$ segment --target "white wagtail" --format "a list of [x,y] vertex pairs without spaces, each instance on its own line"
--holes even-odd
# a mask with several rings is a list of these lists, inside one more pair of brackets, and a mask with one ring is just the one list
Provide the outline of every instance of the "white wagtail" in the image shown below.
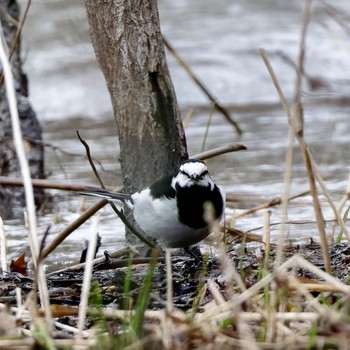
[[219,221],[224,211],[224,199],[221,191],[212,179],[204,162],[193,159],[189,159],[181,164],[180,168],[175,174],[161,178],[148,187],[131,195],[113,192],[103,189],[90,191],[84,194],[110,199],[116,199],[121,201],[131,208],[135,219],[140,228],[149,236],[155,239],[160,246],[172,248],[184,248],[196,244],[209,235],[212,224],[206,217],[207,203],[211,205],[213,216],[213,221]]

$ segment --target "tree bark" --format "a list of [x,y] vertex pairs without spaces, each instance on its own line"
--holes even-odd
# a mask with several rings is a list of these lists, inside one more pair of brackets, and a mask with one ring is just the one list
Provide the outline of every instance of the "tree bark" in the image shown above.
[[184,132],[174,90],[167,65],[160,28],[157,4],[156,0],[85,0],[92,41],[96,55],[105,77],[112,103],[118,132],[120,147],[120,159],[125,191],[131,193],[141,189],[160,177],[173,171],[179,164],[182,158],[188,158]]
[[[20,56],[20,43],[18,42],[11,60],[12,72],[14,77],[15,83],[17,101],[22,133],[26,144],[26,153],[31,172],[32,178],[44,178],[44,151],[41,143],[42,139],[42,132],[41,127],[31,106],[28,99],[28,87],[27,78],[22,69],[22,62]],[[2,82],[0,89],[0,176],[20,177],[20,171],[16,153],[13,142],[11,122],[6,93],[5,84]],[[24,188],[12,188],[0,187],[0,215],[5,219],[23,216],[23,208],[25,205]],[[3,31],[8,47],[12,47],[17,29],[19,17],[19,9],[15,0],[0,0],[0,18]],[[35,196],[36,204],[39,205],[43,199],[44,193],[42,189],[35,189]]]

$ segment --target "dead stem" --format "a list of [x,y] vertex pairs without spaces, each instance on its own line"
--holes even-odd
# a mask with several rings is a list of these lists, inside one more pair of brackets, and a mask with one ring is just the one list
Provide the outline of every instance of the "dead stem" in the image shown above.
[[[279,236],[278,247],[276,255],[276,261],[275,265],[276,269],[282,262],[283,250],[283,246],[285,238],[285,228],[287,219],[288,211],[288,200],[290,188],[291,179],[292,175],[293,157],[293,148],[294,134],[290,127],[289,132],[288,145],[286,155],[286,162],[284,180],[284,187],[283,194],[281,200],[282,207],[280,212],[281,220],[281,226]],[[267,55],[264,49],[259,49],[259,52],[267,68],[280,99],[280,101],[287,115],[289,124],[290,126],[292,117],[289,109],[287,101],[283,93],[277,78],[271,65]]]
[[88,249],[83,278],[83,285],[80,299],[78,321],[78,339],[82,339],[83,335],[84,328],[88,305],[88,300],[90,292],[91,281],[92,277],[94,256],[96,251],[96,246],[98,231],[98,217],[95,216],[92,221],[91,229],[91,233],[88,246]]
[[30,168],[27,160],[22,136],[21,127],[16,97],[15,86],[9,59],[7,56],[7,45],[4,38],[2,25],[0,25],[1,36],[0,43],[0,59],[2,64],[8,103],[9,107],[11,124],[15,147],[19,165],[20,172],[23,179],[26,205],[28,213],[29,229],[27,230],[30,248],[36,274],[38,278],[36,281],[39,289],[40,301],[45,311],[45,319],[50,330],[52,325],[52,320],[49,308],[50,304],[44,269],[43,268],[42,261],[39,261],[39,250],[37,232],[37,225],[34,198],[33,186],[31,182]]
[[330,193],[325,184],[323,180],[317,165],[313,159],[313,158],[310,152],[308,150],[311,161],[313,170],[313,171],[317,180],[321,187],[324,195],[333,211],[335,217],[338,223],[342,230],[345,234],[348,241],[350,244],[350,235],[342,218],[340,214],[341,212],[336,207]]
[[167,287],[167,301],[166,306],[167,312],[171,312],[173,308],[173,305],[172,301],[173,297],[173,291],[172,278],[173,280],[172,274],[171,255],[171,249],[166,249],[165,254],[166,269]]
[[300,145],[306,167],[311,193],[313,200],[314,208],[323,255],[326,272],[331,272],[331,265],[330,260],[323,216],[319,200],[317,191],[310,152],[304,139],[303,106],[302,108],[301,95],[302,73],[304,70],[305,42],[307,29],[310,21],[311,1],[309,0],[305,0],[304,3],[301,32],[301,36],[299,48],[299,53],[297,67],[297,71],[294,96],[292,127],[295,135]]
[[[346,189],[345,193],[342,197],[339,203],[338,202],[337,211],[340,215],[346,203],[350,198],[350,172],[348,177]],[[335,225],[333,229],[333,235],[334,233]]]
[[7,242],[2,218],[0,216],[0,247],[1,265],[1,269],[3,273],[6,273],[8,271],[7,264]]
[[[311,195],[312,195],[317,225],[320,239],[326,271],[330,272],[331,268],[326,235],[325,230],[323,217],[318,197],[309,151],[304,139],[303,132],[303,112],[300,100],[301,88],[301,83],[303,68],[306,31],[310,16],[310,2],[305,0],[304,4],[301,36],[297,69],[297,73],[294,96],[293,111],[293,115],[290,111],[288,104],[280,87],[277,79],[270,64],[265,51],[261,49],[260,53],[262,56],[278,92],[282,104],[287,114],[290,128],[290,132],[294,134],[298,141],[302,152],[307,172],[310,188]],[[276,261],[280,261],[277,258]]]

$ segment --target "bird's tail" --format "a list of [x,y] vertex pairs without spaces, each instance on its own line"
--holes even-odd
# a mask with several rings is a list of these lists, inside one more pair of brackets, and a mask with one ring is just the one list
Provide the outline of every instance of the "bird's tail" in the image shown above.
[[91,196],[101,198],[109,199],[118,200],[126,204],[131,205],[133,204],[133,201],[131,195],[117,192],[113,192],[108,190],[98,188],[90,187],[92,188],[86,187],[86,191],[80,191],[79,193],[83,195]]

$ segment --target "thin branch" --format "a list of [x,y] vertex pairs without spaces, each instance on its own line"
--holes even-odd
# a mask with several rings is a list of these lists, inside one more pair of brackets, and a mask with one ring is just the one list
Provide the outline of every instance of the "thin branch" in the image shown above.
[[[155,244],[148,239],[135,228],[130,222],[123,212],[116,207],[112,201],[108,201],[110,205],[114,211],[124,224],[129,230],[132,233],[139,239],[144,243],[151,248],[156,248]],[[81,141],[85,148],[87,157],[90,165],[98,181],[103,189],[105,189],[106,188],[95,166],[91,156],[89,144],[86,141],[82,139],[78,131],[77,130],[77,134],[80,141]]]
[[[23,13],[18,23],[16,32],[11,47],[9,51],[9,61],[11,61],[11,59],[20,40],[21,33],[30,7],[31,5],[31,0],[28,0]],[[4,79],[4,74],[2,71],[0,74],[0,86],[2,86]]]
[[240,144],[233,143],[228,145],[220,147],[210,150],[191,156],[191,158],[199,159],[200,160],[204,160],[208,159],[227,153],[234,152],[242,150],[247,150],[247,147],[241,144]]
[[54,250],[73,232],[84,223],[99,210],[107,204],[109,203],[107,199],[102,199],[90,207],[85,211],[75,220],[71,223],[62,231],[51,241],[46,245],[42,251],[41,255],[42,255],[43,259],[45,258]]
[[[51,189],[64,190],[62,191],[84,192],[100,189],[99,187],[88,185],[79,185],[63,183],[53,181],[44,179],[35,179],[31,178],[32,185],[36,188]],[[23,186],[23,180],[19,178],[0,176],[0,185],[5,186]],[[119,190],[123,190],[120,187]]]
[[193,80],[205,94],[209,99],[216,107],[219,112],[221,112],[229,123],[234,126],[238,134],[241,135],[242,131],[238,124],[231,116],[227,109],[223,107],[193,72],[185,61],[181,58],[173,47],[163,35],[163,40],[165,45],[169,51],[190,76]]
[[96,178],[103,189],[105,189],[104,183],[103,182],[100,176],[92,159],[90,151],[90,148],[88,144],[80,135],[79,131],[77,130],[76,132],[79,139],[85,148],[86,154],[90,165]]
[[[278,197],[264,203],[253,208],[247,210],[241,213],[233,215],[232,219],[236,219],[244,216],[249,215],[258,211],[279,205],[282,203],[283,199],[279,197]],[[290,201],[296,198],[302,197],[310,193],[310,191],[306,191],[295,195],[287,197],[287,201]]]

